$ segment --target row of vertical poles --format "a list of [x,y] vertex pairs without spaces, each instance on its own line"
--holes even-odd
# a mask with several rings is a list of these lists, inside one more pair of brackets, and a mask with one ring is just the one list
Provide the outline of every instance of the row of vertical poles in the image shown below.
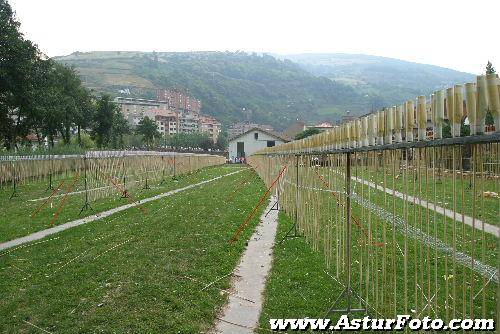
[[[500,291],[498,263],[500,240],[498,232],[500,212],[500,144],[496,142],[395,148],[363,152],[327,153],[329,164],[309,154],[290,154],[286,159],[295,165],[296,175],[289,174],[284,180],[285,186],[282,195],[283,207],[288,208],[292,219],[300,224],[298,230],[307,237],[316,252],[324,241],[327,270],[332,262],[343,289],[332,310],[347,313],[365,310],[382,317],[400,314],[411,314],[420,319],[426,316],[448,320],[455,318],[500,318]],[[273,155],[257,155],[249,158],[250,164],[262,166],[257,170],[267,184],[284,160]],[[327,205],[326,198],[335,199],[339,204],[331,210]],[[319,183],[322,174],[328,174],[328,182]],[[296,227],[290,226],[290,236]]]

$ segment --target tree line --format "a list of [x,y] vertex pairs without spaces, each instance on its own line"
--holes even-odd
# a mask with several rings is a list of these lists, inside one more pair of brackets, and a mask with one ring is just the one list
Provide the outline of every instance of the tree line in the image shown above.
[[154,121],[146,117],[139,124],[133,132],[127,121],[109,95],[99,95],[85,87],[74,68],[66,66],[45,56],[33,42],[25,38],[20,31],[20,22],[16,19],[14,11],[6,0],[0,0],[0,150],[19,150],[33,146],[54,148],[57,142],[59,148],[74,145],[85,149],[92,148],[141,148],[165,145],[175,148],[225,149],[228,140],[223,134],[216,144],[205,134],[179,134],[162,138]]
[[0,141],[5,150],[16,149],[24,145],[30,144],[33,139],[41,145],[46,138],[49,146],[53,147],[57,137],[63,144],[70,144],[72,137],[76,137],[77,144],[83,146],[82,132],[88,133],[98,147],[120,147],[123,143],[123,136],[130,131],[126,121],[108,95],[97,96],[91,91],[84,87],[75,70],[58,63],[44,55],[33,42],[25,38],[19,30],[20,24],[16,19],[15,14],[6,0],[0,0]]

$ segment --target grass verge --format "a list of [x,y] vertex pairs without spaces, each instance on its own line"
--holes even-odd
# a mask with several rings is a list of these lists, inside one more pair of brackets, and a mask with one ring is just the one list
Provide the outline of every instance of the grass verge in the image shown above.
[[[0,332],[40,332],[35,326],[52,333],[83,333],[96,332],[119,333],[196,333],[208,330],[212,325],[218,311],[226,301],[231,273],[238,262],[246,243],[257,223],[260,212],[255,217],[234,246],[229,246],[229,239],[248,214],[264,191],[264,186],[256,176],[252,177],[233,199],[227,200],[228,190],[237,187],[250,171],[245,171],[181,193],[145,204],[150,214],[146,215],[133,208],[107,218],[70,229],[0,256]],[[220,167],[209,169],[211,173],[227,174],[227,169]]]
[[[52,198],[33,218],[32,215],[45,201],[28,201],[30,200],[49,196],[52,191],[46,191],[47,181],[37,181],[19,186],[17,191],[18,197],[9,198],[13,190],[9,187],[0,189],[0,203],[2,207],[0,214],[0,243],[17,238],[51,227],[51,222],[62,200],[62,197]],[[136,189],[130,193],[133,200],[139,200],[191,184],[206,180],[237,170],[238,167],[225,166],[223,167],[210,167],[187,174],[177,176],[174,180],[170,177],[160,184],[159,180],[150,181],[150,189]],[[91,202],[92,210],[85,210],[80,215],[80,211],[85,201],[85,194],[81,193],[68,196],[60,213],[53,225],[59,225],[83,217],[97,213],[130,203],[129,199],[121,197],[119,190],[114,189],[111,196],[100,198]],[[67,191],[67,187],[71,182],[72,176],[68,175],[64,186],[59,194],[63,194]],[[83,190],[83,179],[79,179],[73,191]],[[54,183],[55,188],[64,178],[59,178]]]
[[331,307],[334,300],[342,291],[343,286],[332,279],[326,269],[325,259],[323,255],[314,251],[304,237],[286,239],[283,243],[279,243],[288,230],[292,227],[293,223],[284,213],[280,212],[278,230],[274,249],[272,269],[268,278],[264,295],[265,299],[259,322],[260,323],[258,333],[270,333],[269,318],[324,318],[327,310]]

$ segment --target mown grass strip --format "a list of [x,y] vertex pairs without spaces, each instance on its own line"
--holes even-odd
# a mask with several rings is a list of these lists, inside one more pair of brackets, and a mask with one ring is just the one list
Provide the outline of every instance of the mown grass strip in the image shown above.
[[227,191],[239,183],[244,175],[239,173],[182,193],[146,204],[150,214],[146,216],[137,210],[128,210],[104,219],[61,232],[55,238],[18,249],[0,258],[0,332],[28,332],[34,329],[26,321],[51,333],[98,332],[135,333],[198,333],[209,329],[227,298],[230,276],[224,277],[203,290],[208,284],[233,271],[258,220],[254,218],[234,246],[228,246],[227,241],[248,214],[256,200],[264,193],[264,185],[257,177],[253,178],[231,202],[226,201]]

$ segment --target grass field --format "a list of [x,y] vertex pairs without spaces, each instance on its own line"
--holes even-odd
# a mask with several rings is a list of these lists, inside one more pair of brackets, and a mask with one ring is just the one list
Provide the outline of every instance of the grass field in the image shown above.
[[[33,333],[44,332],[36,327],[52,333],[84,333],[95,332],[118,333],[196,333],[210,328],[219,309],[226,302],[231,273],[240,258],[246,242],[258,221],[259,212],[235,245],[229,246],[229,239],[251,210],[264,190],[263,183],[254,175],[232,200],[227,200],[229,191],[237,188],[250,171],[246,171],[146,204],[148,214],[132,208],[112,216],[64,231],[35,243],[0,254],[0,332]],[[17,226],[26,223],[26,217],[15,217],[16,209],[12,203],[7,209],[9,221],[2,220],[2,233],[11,231],[4,240],[45,227],[29,223],[23,229]],[[234,171],[234,167],[215,167],[203,170],[166,186],[162,191]],[[113,200],[94,206],[96,210],[118,205]],[[79,202],[68,207],[75,214],[79,207]],[[65,219],[70,219],[72,214],[68,213]],[[2,197],[2,204],[9,203]],[[42,192],[43,184],[37,188]]]
[[[498,315],[498,238],[433,211],[431,205],[426,208],[355,181],[351,182],[353,194],[351,203],[352,215],[356,221],[352,226],[352,260],[346,264],[345,177],[343,168],[314,167],[306,163],[299,168],[298,215],[299,230],[306,238],[288,240],[281,246],[276,246],[274,264],[266,293],[265,312],[261,318],[261,327],[268,328],[268,318],[323,317],[333,299],[339,295],[346,280],[347,267],[351,267],[353,288],[366,302],[360,303],[356,298],[354,307],[368,306],[368,314],[381,317],[397,314],[410,314],[415,317],[439,317],[443,319],[472,316],[497,319]],[[498,199],[476,196],[478,191],[497,189],[498,181],[481,180],[481,185],[476,184],[476,194],[464,186],[463,198],[461,179],[455,181],[449,174],[441,177],[439,183],[434,181],[429,170],[422,169],[417,179],[412,171],[393,179],[392,165],[389,161],[383,169],[352,167],[352,175],[422,198],[434,200],[434,191],[442,206],[450,207],[443,195],[455,197],[457,202],[468,195],[471,200],[463,204],[464,212],[472,212],[471,206],[476,204],[476,217],[497,226],[500,208]],[[294,217],[297,190],[294,171],[285,176],[281,192],[282,208]],[[280,234],[291,226],[288,217],[281,216]],[[284,162],[276,160],[273,170],[278,171]],[[268,165],[268,161],[259,161],[258,164]]]
[[[335,299],[342,291],[343,286],[331,278],[330,274],[326,268],[325,257],[312,249],[311,245],[307,243],[307,238],[287,238],[283,243],[275,245],[273,263],[266,287],[265,294],[265,300],[259,323],[259,333],[269,333],[269,318],[323,318]],[[279,242],[293,225],[292,221],[283,213],[280,213],[276,241]]]
[[[2,203],[2,210],[0,214],[0,242],[20,237],[50,227],[52,220],[63,197],[53,197],[35,217],[30,217],[45,201],[29,201],[29,200],[47,197],[52,193],[47,190],[48,180],[29,182],[25,185],[18,186],[17,191],[18,196],[9,199],[12,192],[12,187],[5,187],[0,190],[0,203]],[[129,199],[121,197],[120,191],[109,184],[111,191],[113,195],[93,201],[91,205],[93,210],[84,210],[80,216],[80,211],[85,201],[85,194],[81,193],[68,196],[60,214],[54,222],[55,226],[76,219],[122,205],[130,203]],[[131,197],[135,200],[146,198],[174,189],[183,187],[187,185],[216,177],[235,170],[234,167],[218,167],[214,168],[207,168],[184,175],[178,175],[175,179],[168,177],[161,185],[159,180],[149,182],[150,189],[142,189],[137,186],[135,191],[130,191]],[[62,180],[66,181],[62,190],[57,194],[64,194],[71,183],[72,175],[58,177],[53,183],[55,188]],[[72,191],[79,191],[84,190],[83,179],[79,178]]]
[[[269,318],[331,318],[334,322],[338,319],[339,313],[326,314],[345,286],[345,267],[340,268],[340,274],[336,274],[337,266],[328,263],[322,243],[315,241],[310,237],[288,238],[282,243],[275,246],[273,264],[266,288],[264,305],[260,320],[258,333],[269,333]],[[446,257],[431,249],[428,254],[428,247],[408,239],[408,263],[409,273],[407,278],[409,314],[418,316],[426,304],[425,295],[414,286],[421,283],[423,291],[427,294],[427,284],[430,284],[431,294],[438,294],[431,303],[437,314],[430,312],[431,316],[446,318],[447,313],[452,313],[451,304],[455,307],[457,317],[463,317],[462,309],[466,309],[467,315],[470,307],[471,280],[475,281],[473,294],[477,294],[477,299],[473,307],[476,317],[496,318],[496,283],[489,284],[487,279],[458,264],[454,276],[447,280],[445,275],[450,275],[453,262],[451,255],[447,260],[449,272],[444,265]],[[359,255],[367,253],[360,241],[363,237],[354,226],[353,264],[352,269],[354,290],[369,302],[368,314],[374,317],[390,316],[394,310],[399,314],[406,314],[404,308],[405,295],[402,290],[405,285],[402,256],[392,256],[392,242],[388,241],[387,247],[373,248],[368,258]],[[279,242],[294,223],[287,215],[281,213],[276,241]],[[373,216],[371,234],[376,238],[382,238],[384,233],[381,220]],[[404,238],[398,230],[396,240],[400,245],[404,245]],[[386,226],[385,233],[391,240],[392,232],[390,226]],[[356,205],[352,208],[355,214],[361,215],[361,208]],[[346,302],[344,298],[337,308],[346,308]],[[355,307],[363,307],[357,299],[353,298]],[[386,262],[381,261],[384,250],[386,254]],[[384,196],[379,196],[378,204],[382,204]],[[363,268],[359,265],[362,260],[366,261]],[[444,304],[445,299],[449,304],[448,311]],[[320,200],[320,205],[326,206],[324,201]],[[364,313],[355,313],[361,318]],[[465,304],[461,299],[464,293]],[[451,295],[457,298],[455,303]],[[439,288],[435,291],[434,284]],[[445,291],[450,295],[446,298]]]

